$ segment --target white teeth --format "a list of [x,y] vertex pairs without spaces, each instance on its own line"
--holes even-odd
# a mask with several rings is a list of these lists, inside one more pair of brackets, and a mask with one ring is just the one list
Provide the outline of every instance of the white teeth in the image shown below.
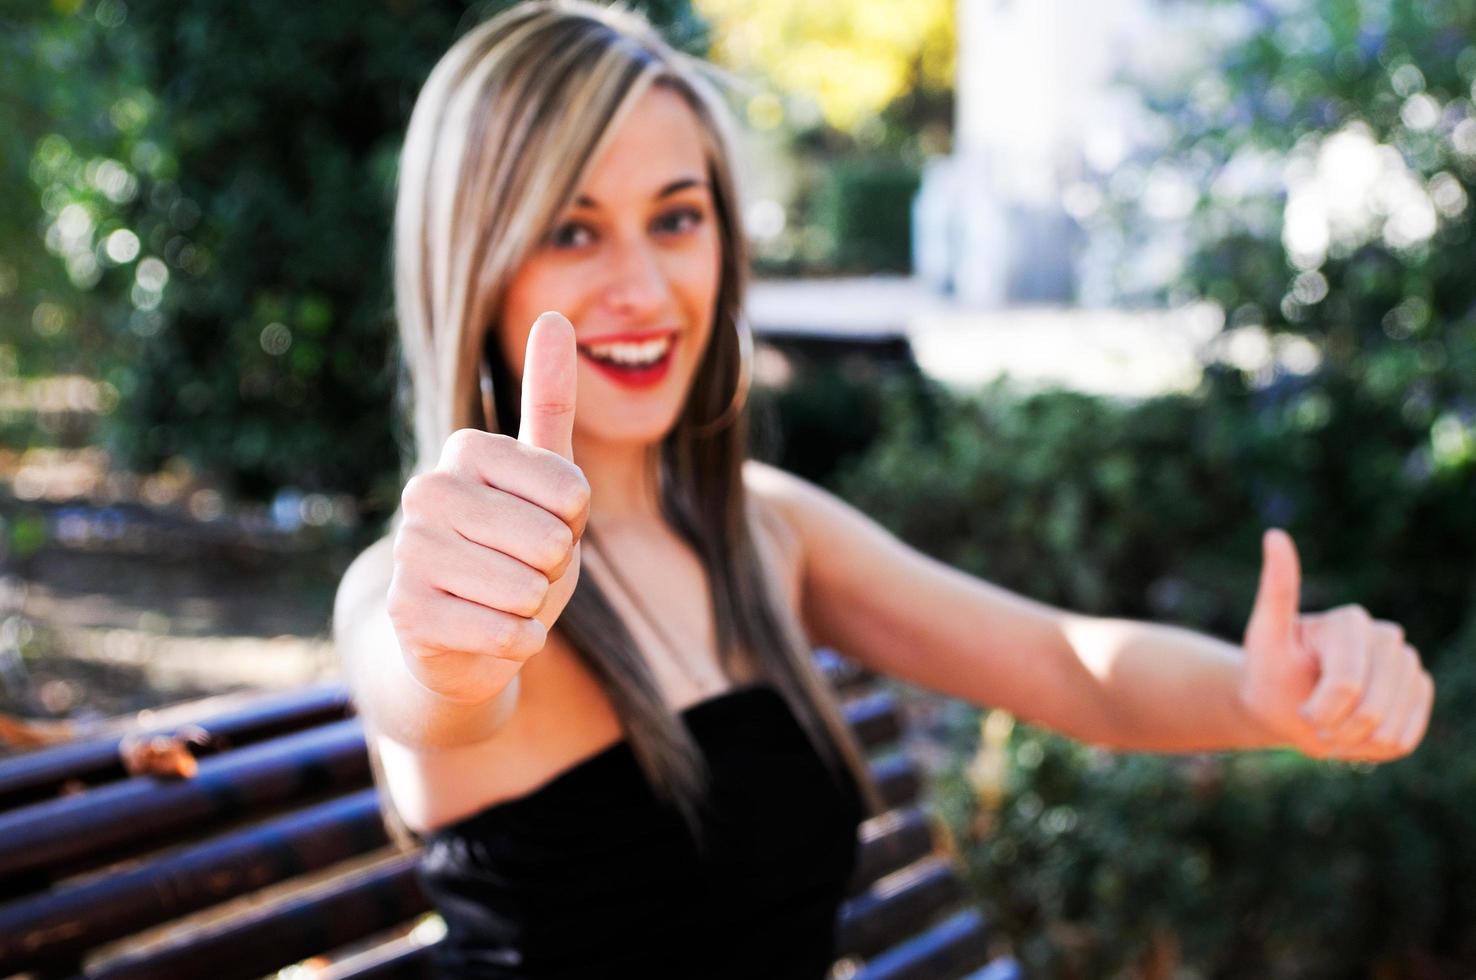
[[632,366],[644,366],[655,363],[664,357],[671,344],[671,338],[667,336],[637,343],[621,342],[584,346],[586,352],[599,359]]

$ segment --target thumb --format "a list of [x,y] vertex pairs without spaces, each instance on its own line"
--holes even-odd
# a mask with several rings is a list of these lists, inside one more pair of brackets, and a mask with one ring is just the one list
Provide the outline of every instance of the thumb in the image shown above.
[[576,392],[576,350],[573,325],[562,314],[549,310],[536,319],[528,337],[522,381],[519,441],[555,452],[573,462],[572,437]]
[[1291,537],[1284,530],[1273,528],[1263,534],[1263,565],[1257,595],[1246,633],[1247,646],[1256,640],[1276,642],[1290,636],[1299,611],[1301,574],[1297,550]]

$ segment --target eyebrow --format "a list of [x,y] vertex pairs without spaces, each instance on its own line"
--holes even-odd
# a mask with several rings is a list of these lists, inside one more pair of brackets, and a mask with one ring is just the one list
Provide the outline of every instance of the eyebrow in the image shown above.
[[[693,187],[701,187],[706,186],[706,181],[691,177],[687,177],[670,182],[654,195],[654,199],[662,199],[683,190]],[[595,208],[600,207],[594,200],[584,195],[580,195],[575,201],[576,206]]]

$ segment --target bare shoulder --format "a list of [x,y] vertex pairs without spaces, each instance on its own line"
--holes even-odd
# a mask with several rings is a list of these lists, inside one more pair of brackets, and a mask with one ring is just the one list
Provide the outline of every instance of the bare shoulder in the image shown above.
[[742,472],[745,492],[759,528],[790,551],[803,549],[802,530],[803,497],[809,484],[801,478],[772,465],[756,460],[744,460]]
[[850,505],[821,486],[788,471],[756,460],[746,460],[743,472],[746,491],[772,514],[781,518],[802,544],[813,543],[820,529],[859,515]]
[[764,509],[790,523],[802,525],[805,514],[817,505],[817,501],[827,495],[823,489],[797,475],[759,460],[749,459],[743,463],[743,478],[746,492]]

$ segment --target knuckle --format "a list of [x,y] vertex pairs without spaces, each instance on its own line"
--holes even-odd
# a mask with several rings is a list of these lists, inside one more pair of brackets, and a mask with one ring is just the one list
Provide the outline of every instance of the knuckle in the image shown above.
[[408,512],[414,510],[419,501],[424,489],[424,474],[416,474],[408,479],[401,491],[401,507]]
[[505,653],[511,650],[515,644],[516,638],[516,632],[515,623],[509,618],[499,618],[498,622],[491,626],[488,630],[486,638],[487,647],[490,652],[497,654]]
[[1377,638],[1386,645],[1397,648],[1404,644],[1405,636],[1403,627],[1397,623],[1383,620],[1375,620],[1372,627]]
[[532,617],[541,609],[547,597],[549,584],[546,578],[536,573],[530,573],[521,588],[521,598],[518,613],[526,617]]
[[443,448],[443,455],[448,458],[458,458],[474,450],[477,444],[479,430],[463,427],[452,432],[447,438]]
[[386,615],[397,628],[401,628],[405,623],[403,590],[392,584],[386,596]]
[[542,560],[542,567],[546,570],[559,567],[567,558],[572,550],[574,543],[573,532],[569,525],[561,521],[553,521],[547,533]]
[[1339,703],[1350,702],[1359,698],[1362,693],[1362,685],[1350,677],[1341,677],[1332,682],[1330,693],[1333,699]]
[[590,501],[590,486],[581,469],[572,464],[567,464],[564,468],[558,492],[562,516],[569,520],[575,519],[583,514]]
[[449,476],[441,471],[429,471],[414,475],[407,482],[401,496],[402,506],[407,514],[419,514],[428,510],[433,511],[437,500],[444,491],[444,485]]

